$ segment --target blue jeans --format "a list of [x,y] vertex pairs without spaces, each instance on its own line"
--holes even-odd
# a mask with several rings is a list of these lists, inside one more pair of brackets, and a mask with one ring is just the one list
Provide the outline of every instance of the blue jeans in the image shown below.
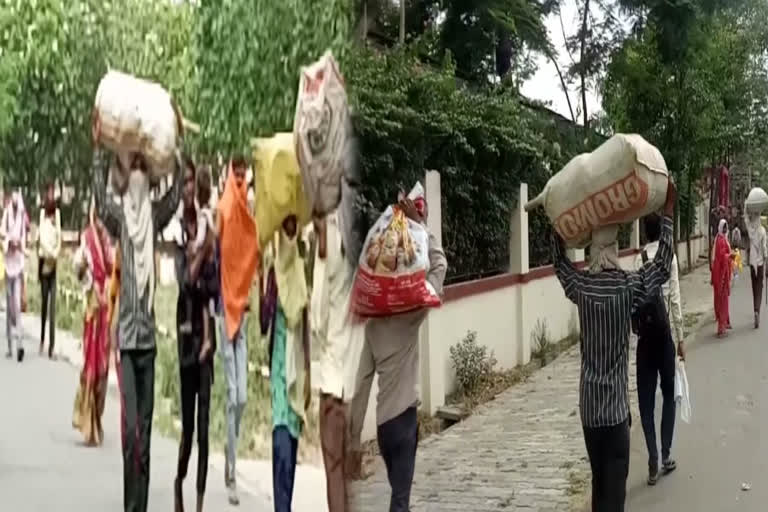
[[226,453],[228,466],[227,471],[230,480],[226,485],[235,485],[235,464],[241,421],[247,398],[247,371],[248,367],[247,348],[247,317],[244,313],[239,327],[233,339],[229,341],[226,331],[226,323],[223,316],[217,317],[220,330],[222,364],[225,372],[227,387],[227,408],[226,412],[227,428],[227,442]]
[[278,426],[273,429],[273,494],[274,508],[275,512],[291,512],[291,507],[297,457],[297,450],[298,440],[292,437],[286,426]]

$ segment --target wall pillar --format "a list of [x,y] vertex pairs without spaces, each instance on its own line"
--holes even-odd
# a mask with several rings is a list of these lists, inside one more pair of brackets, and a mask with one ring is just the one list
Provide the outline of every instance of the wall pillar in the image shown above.
[[635,219],[632,224],[632,229],[630,241],[630,248],[634,250],[640,250],[640,223],[639,219]]
[[[431,415],[435,415],[436,409],[445,404],[445,369],[442,364],[444,359],[444,340],[432,339],[430,335],[430,325],[435,321],[435,317],[430,314],[421,325],[420,334],[420,358],[421,372],[420,393],[423,409]],[[428,228],[436,238],[439,244],[442,244],[441,177],[438,171],[427,171],[425,178],[425,193],[429,211],[427,223]]]

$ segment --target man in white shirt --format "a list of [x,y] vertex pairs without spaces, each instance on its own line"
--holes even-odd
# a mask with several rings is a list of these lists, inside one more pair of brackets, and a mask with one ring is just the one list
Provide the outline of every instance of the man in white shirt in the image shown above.
[[[676,469],[676,464],[670,455],[674,429],[676,404],[674,394],[674,383],[676,363],[675,352],[675,341],[677,345],[677,353],[683,360],[685,356],[683,323],[677,261],[673,253],[669,278],[662,286],[662,293],[637,312],[633,318],[633,329],[638,336],[637,353],[637,391],[641,420],[649,456],[649,468],[648,485],[656,485],[659,473],[659,457],[656,438],[655,415],[655,399],[657,386],[660,382],[663,399],[661,430],[661,451],[662,473],[668,473]],[[648,243],[635,261],[635,269],[639,269],[647,262],[652,261],[659,249],[659,240],[662,229],[660,216],[652,213],[643,220]]]
[[354,364],[353,354],[360,352],[353,347],[353,329],[349,322],[349,300],[353,276],[353,269],[347,256],[338,212],[334,211],[326,216],[314,218],[316,249],[314,260],[311,311],[312,344],[321,350],[319,371],[320,403],[319,419],[321,443],[326,474],[328,508],[330,512],[343,512],[349,509],[344,472],[347,462],[347,404],[351,398],[352,390],[346,378]]
[[749,241],[749,255],[748,255],[753,296],[754,316],[754,325],[756,329],[759,328],[761,304],[764,274],[764,266],[766,258],[768,258],[768,240],[766,236],[766,231],[761,222],[759,214],[758,215],[745,216],[745,220]]

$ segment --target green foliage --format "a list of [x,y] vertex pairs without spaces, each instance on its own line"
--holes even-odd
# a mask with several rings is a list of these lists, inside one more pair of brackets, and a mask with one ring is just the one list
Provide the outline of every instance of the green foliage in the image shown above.
[[302,0],[274,0],[234,1],[212,0],[201,2],[197,19],[197,43],[198,95],[195,112],[198,121],[204,127],[199,147],[202,153],[211,156],[217,153],[246,152],[251,137],[267,136],[279,131],[288,131],[292,128],[300,68],[317,60],[327,49],[331,49],[337,59],[343,59],[351,42],[353,10],[351,0],[320,0],[313,2]]
[[487,346],[477,344],[477,333],[470,330],[460,342],[450,347],[450,355],[453,367],[456,373],[456,380],[459,392],[465,395],[475,393],[481,388],[489,384],[493,377],[494,369],[497,363],[492,351],[489,352]]
[[[363,189],[368,217],[372,222],[384,207],[396,200],[398,190],[408,191],[416,181],[423,180],[425,170],[440,170],[442,184],[443,240],[449,263],[449,279],[456,280],[505,269],[508,263],[508,246],[511,209],[515,205],[519,183],[528,182],[532,191],[539,191],[553,171],[558,170],[575,152],[563,153],[561,142],[569,149],[584,147],[582,143],[573,143],[575,135],[560,126],[548,115],[522,105],[515,90],[499,87],[470,92],[457,86],[452,63],[447,60],[441,68],[428,68],[405,49],[386,54],[357,51],[345,62],[343,68],[356,110],[355,125],[361,145]],[[553,138],[546,138],[543,133],[551,133]],[[543,221],[534,215],[534,223]]]

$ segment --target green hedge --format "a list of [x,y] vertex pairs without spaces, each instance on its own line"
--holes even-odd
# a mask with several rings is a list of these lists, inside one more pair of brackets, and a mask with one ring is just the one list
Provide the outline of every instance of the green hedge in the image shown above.
[[[583,141],[582,132],[545,109],[523,105],[517,91],[503,86],[471,91],[456,81],[452,62],[446,61],[440,69],[424,65],[409,49],[382,54],[363,50],[351,53],[343,68],[355,108],[355,127],[360,140],[362,177],[366,212],[371,223],[383,208],[396,198],[398,190],[409,190],[416,181],[423,179],[425,170],[440,170],[442,189],[443,240],[449,263],[448,282],[456,282],[499,273],[507,269],[509,258],[508,246],[511,210],[515,205],[519,183],[528,182],[531,195],[540,191],[553,172],[557,171],[575,154],[595,143]],[[530,216],[531,266],[549,263],[548,233],[549,223],[539,211]]]

